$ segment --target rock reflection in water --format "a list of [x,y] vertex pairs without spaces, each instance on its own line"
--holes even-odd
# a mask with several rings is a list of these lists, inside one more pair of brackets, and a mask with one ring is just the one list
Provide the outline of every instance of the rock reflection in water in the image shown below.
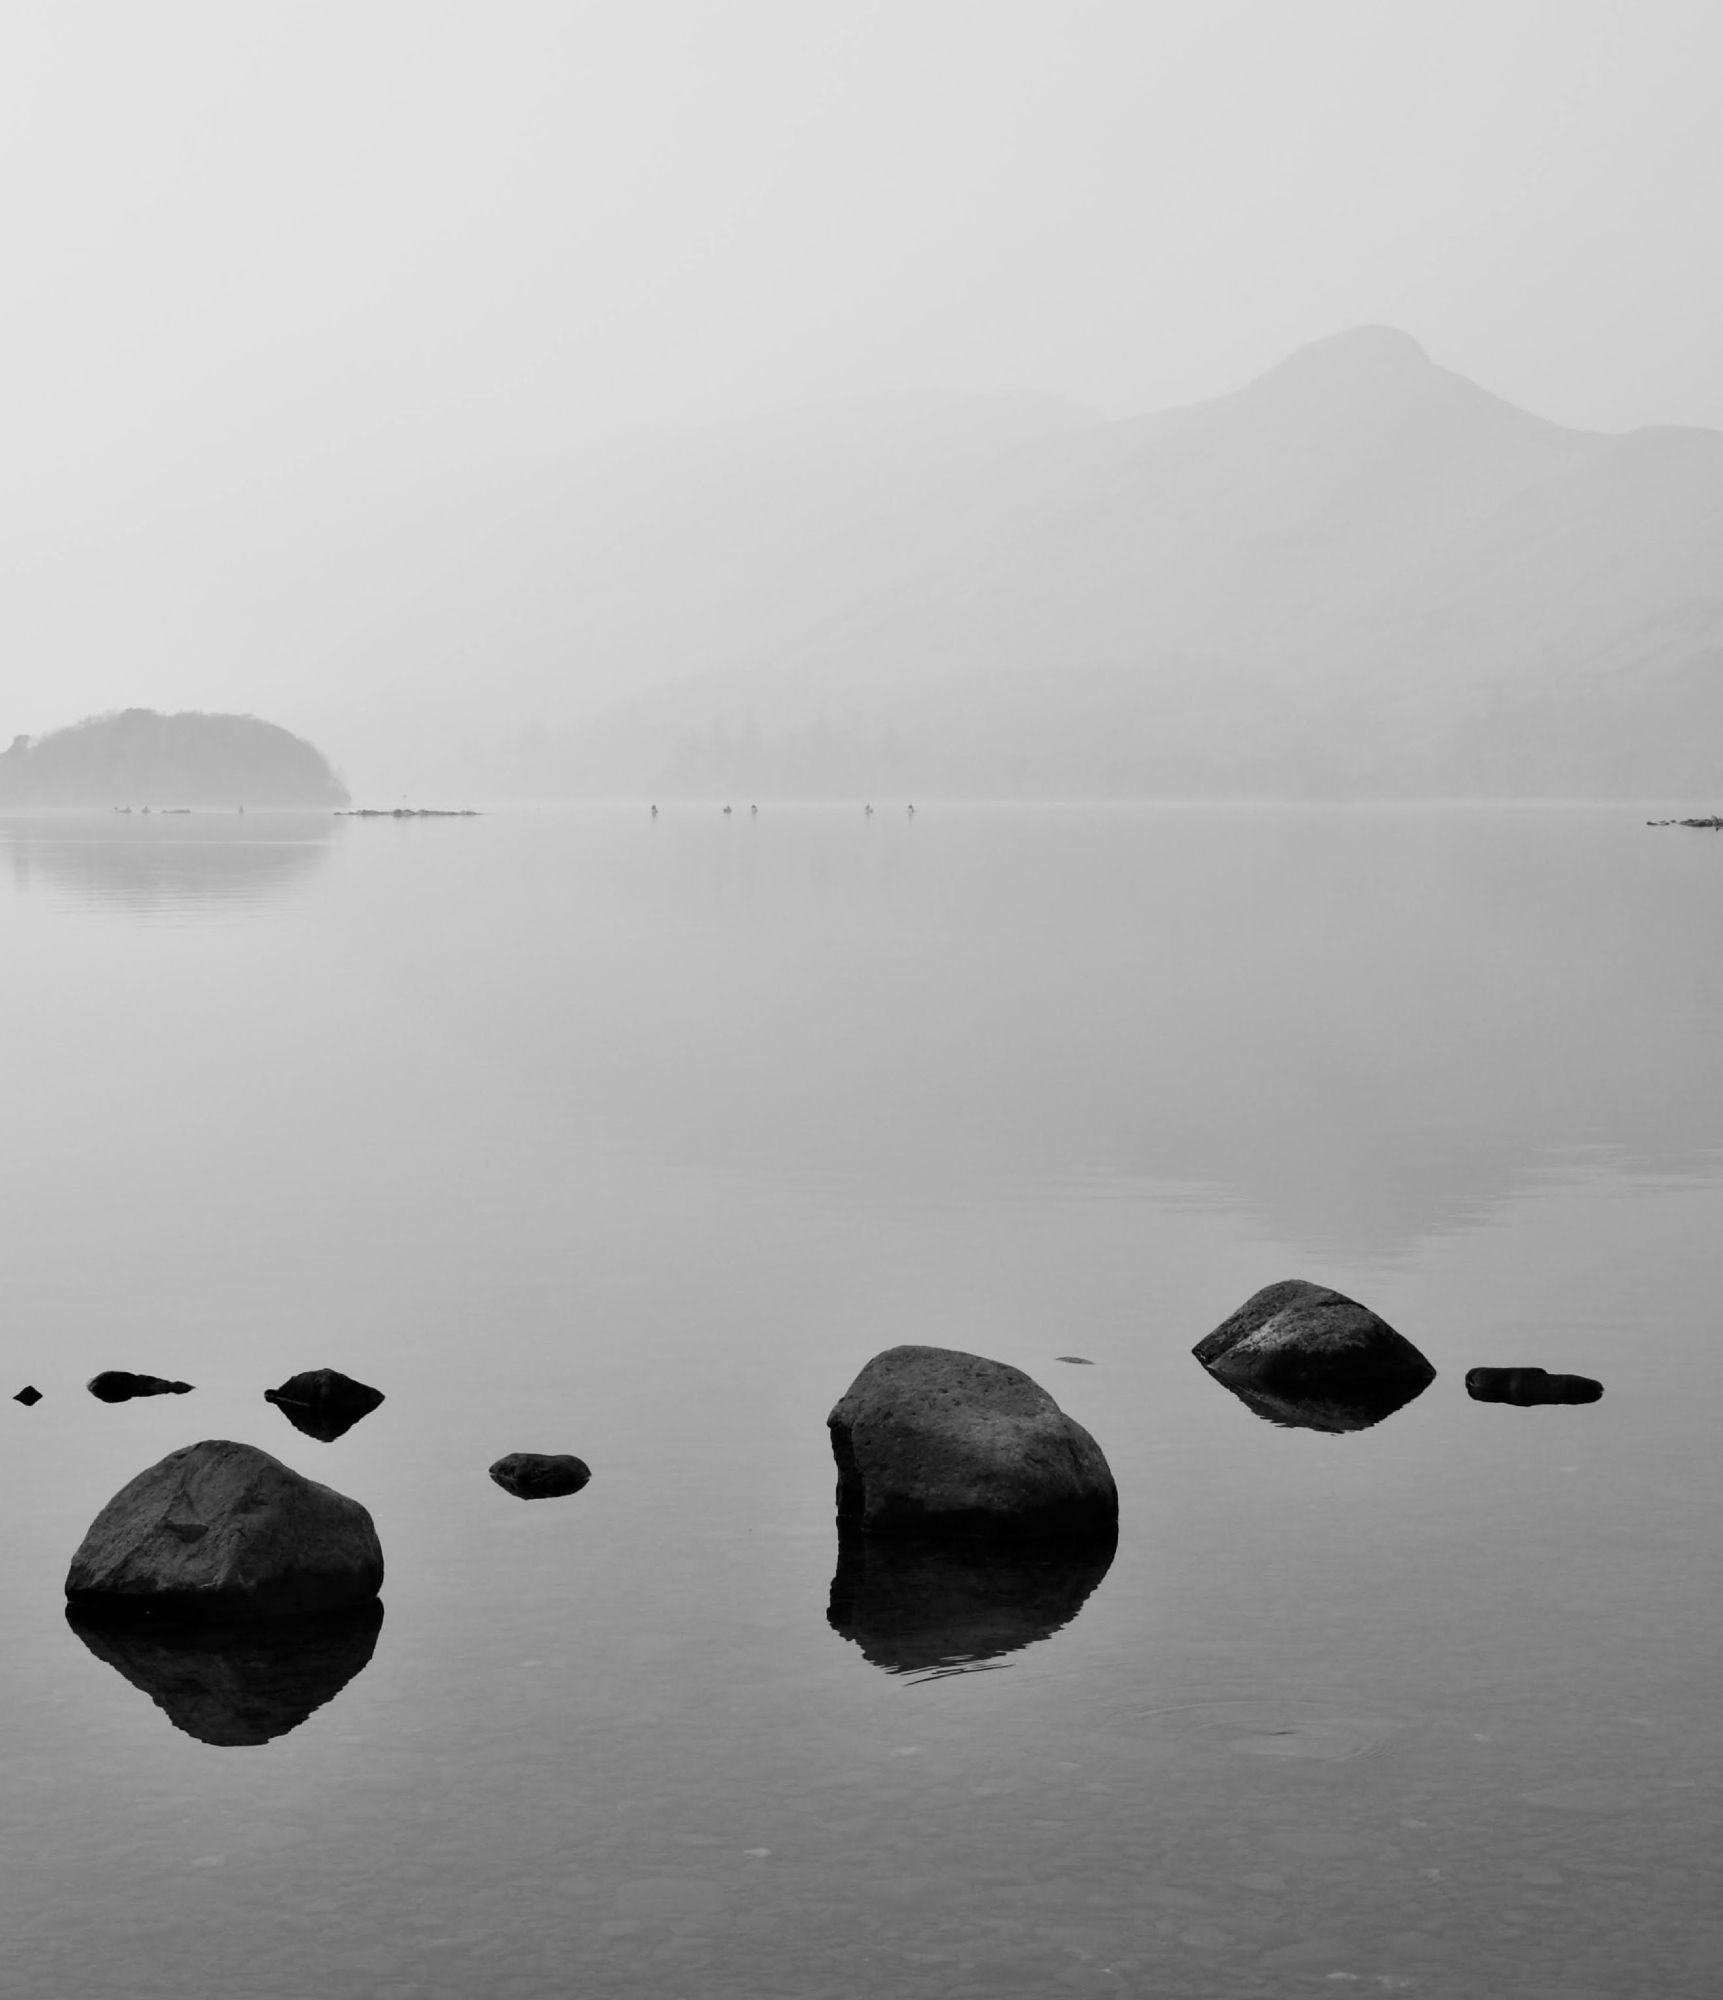
[[991,1540],[871,1536],[840,1529],[837,1569],[832,1584],[827,1620],[835,1631],[858,1646],[868,1660],[888,1673],[933,1677],[980,1668],[1047,1638],[1071,1622],[1108,1572],[1116,1549],[1116,1533],[1067,1549]]
[[208,1625],[104,1615],[69,1606],[66,1621],[88,1649],[156,1703],[176,1728],[206,1743],[225,1747],[261,1745],[289,1732],[342,1691],[371,1661],[383,1618],[383,1605],[375,1601],[349,1610],[310,1617]]
[[1381,1422],[1421,1395],[1427,1383],[1412,1387],[1380,1388],[1373,1392],[1354,1389],[1343,1395],[1309,1396],[1276,1395],[1215,1376],[1216,1380],[1257,1416],[1281,1428],[1308,1428],[1333,1435],[1362,1431]]

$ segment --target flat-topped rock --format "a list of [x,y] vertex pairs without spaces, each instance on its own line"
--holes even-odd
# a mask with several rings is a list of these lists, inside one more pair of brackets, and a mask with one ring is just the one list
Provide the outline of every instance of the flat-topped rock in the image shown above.
[[174,1451],[129,1482],[101,1509],[73,1559],[64,1588],[72,1603],[182,1617],[276,1616],[326,1610],[373,1599],[381,1588],[384,1560],[371,1516],[361,1504],[303,1476],[255,1446],[209,1439]]
[[509,1453],[489,1467],[489,1476],[496,1484],[517,1497],[530,1500],[569,1495],[582,1489],[591,1479],[590,1468],[580,1459],[570,1454]]
[[107,1370],[97,1374],[85,1385],[91,1395],[104,1402],[116,1403],[136,1398],[191,1393],[193,1385],[185,1382],[122,1370]]
[[957,1350],[908,1345],[885,1350],[866,1365],[827,1418],[838,1475],[837,1506],[840,1525],[872,1533],[1004,1534],[1080,1540],[1116,1532],[1118,1503],[1115,1483],[1098,1443],[1025,1373],[1007,1364]]
[[1566,1404],[1584,1404],[1601,1400],[1604,1386],[1596,1379],[1574,1374],[1552,1374],[1539,1367],[1477,1367],[1468,1371],[1464,1382],[1471,1400],[1512,1404],[1521,1407]]
[[1437,1372],[1415,1346],[1364,1305],[1329,1288],[1299,1279],[1265,1286],[1193,1348],[1194,1356],[1220,1380],[1296,1401],[1313,1397],[1346,1403],[1398,1394],[1403,1402],[1429,1384]]

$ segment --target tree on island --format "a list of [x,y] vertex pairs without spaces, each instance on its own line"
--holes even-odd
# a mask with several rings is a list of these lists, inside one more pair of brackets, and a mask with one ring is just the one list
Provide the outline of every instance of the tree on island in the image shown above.
[[20,735],[0,757],[0,806],[60,806],[143,805],[203,807],[332,807],[347,804],[348,793],[323,754],[309,742],[272,723],[251,716],[188,711],[170,715],[136,708],[89,718],[35,739]]

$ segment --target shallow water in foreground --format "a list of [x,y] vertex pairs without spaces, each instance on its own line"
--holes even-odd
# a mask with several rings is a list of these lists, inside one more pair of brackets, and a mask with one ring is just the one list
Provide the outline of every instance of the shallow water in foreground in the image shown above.
[[[7,1647],[0,1802],[8,1993],[414,2000],[477,1995],[823,1996],[1402,1993],[1424,2000],[1711,1994],[1721,1978],[1717,1556],[1723,1271],[1723,842],[1624,810],[988,810],[588,812],[407,823],[278,818],[0,820],[0,1031],[10,1055],[0,1169],[5,1395],[33,1380],[44,1402],[0,1405]],[[250,1440],[372,1509],[390,1565],[380,1631],[331,1637],[265,1703],[244,1656],[174,1666],[180,1721],[334,1695],[271,1741],[199,1741],[143,1691],[160,1662],[102,1657],[63,1618],[64,1566],[98,1506],[143,1465],[202,1436]],[[1124,1496],[1119,1551],[1101,1576],[886,1569],[840,1590],[824,1413],[871,1352],[902,1339],[968,1347],[1025,1366],[1104,1444]],[[1439,1379],[1396,1416],[1351,1436],[1276,1427],[1202,1375],[1187,1350],[1259,1284],[1297,1274],[1364,1297],[1431,1356]],[[378,1384],[389,1400],[331,1445],[296,1432],[261,1391],[322,1364]],[[1599,1404],[1525,1409],[1469,1401],[1464,1371],[1493,1362],[1598,1376]],[[574,1498],[522,1504],[484,1472],[514,1449],[578,1452],[595,1476]],[[195,1393],[105,1407],[80,1386],[102,1367],[183,1377]]]

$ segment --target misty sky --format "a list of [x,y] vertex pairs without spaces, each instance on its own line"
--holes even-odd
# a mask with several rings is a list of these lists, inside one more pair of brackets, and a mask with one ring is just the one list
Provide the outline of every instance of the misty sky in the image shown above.
[[[1229,390],[1305,341],[1361,321],[1405,326],[1441,361],[1549,417],[1591,427],[1723,422],[1723,287],[1715,252],[1723,134],[1715,102],[1723,13],[1702,0],[646,0],[128,3],[9,7],[0,53],[0,187],[7,261],[5,574],[17,576],[358,451],[399,450],[404,484],[426,463],[547,464],[635,432],[829,397],[909,388],[1050,390],[1121,414]],[[111,688],[61,655],[16,726],[65,721]],[[29,687],[32,648],[19,642],[10,671]]]

